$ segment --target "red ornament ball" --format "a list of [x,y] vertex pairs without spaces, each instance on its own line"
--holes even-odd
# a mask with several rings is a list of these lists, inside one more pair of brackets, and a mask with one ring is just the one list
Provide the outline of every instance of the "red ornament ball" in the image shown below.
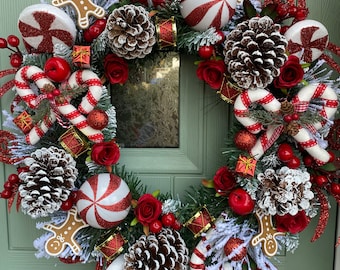
[[104,110],[96,109],[90,112],[87,117],[87,121],[89,126],[97,130],[100,130],[106,127],[108,123],[109,119],[107,114]]
[[246,130],[239,130],[235,135],[234,140],[236,147],[240,149],[240,150],[249,151],[252,149],[255,144],[257,140],[257,139],[256,135],[253,134]]
[[246,255],[247,253],[247,249],[245,246],[241,248],[239,247],[245,242],[242,240],[243,239],[231,237],[227,242],[224,247],[224,251],[226,256],[228,256],[235,252],[237,250],[239,250],[235,255],[230,258],[230,260],[234,261],[238,261],[243,259]]

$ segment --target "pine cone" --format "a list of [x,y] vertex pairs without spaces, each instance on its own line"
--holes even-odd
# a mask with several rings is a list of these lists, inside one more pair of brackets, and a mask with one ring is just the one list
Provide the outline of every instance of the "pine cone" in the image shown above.
[[185,243],[178,232],[169,228],[164,229],[158,234],[150,234],[149,236],[143,235],[137,240],[135,244],[131,246],[125,256],[125,263],[124,270],[130,270],[142,269],[145,270],[185,270],[187,266],[189,258],[188,255],[188,250],[185,245]]
[[108,33],[109,45],[113,53],[121,57],[128,59],[143,58],[151,52],[152,48],[156,41],[155,34],[155,27],[149,17],[149,13],[141,6],[129,5],[125,5],[120,8],[114,9],[108,19],[106,29],[107,27]]
[[281,106],[280,110],[282,114],[290,114],[294,113],[295,109],[294,110],[294,105],[290,102],[286,100],[285,99],[282,103],[281,101]]
[[285,127],[285,131],[288,135],[293,136],[297,135],[297,134],[299,131],[300,126],[299,125],[297,121],[292,121]]
[[280,34],[280,25],[275,23],[267,16],[262,17],[256,17],[238,24],[236,28],[228,35],[224,44],[224,50],[225,62],[232,79],[237,83],[239,87],[247,89],[264,88],[273,81],[274,78],[279,75],[281,66],[283,65],[287,58],[285,51],[287,44],[286,38]]
[[52,146],[53,147],[39,149],[32,153],[30,157],[24,160],[25,165],[30,169],[26,172],[22,172],[19,176],[23,183],[19,187],[20,196],[22,197],[21,204],[22,210],[33,218],[45,217],[59,209],[63,201],[67,200],[74,186],[74,182],[77,178],[78,172],[75,161],[70,154],[69,154],[62,149]]

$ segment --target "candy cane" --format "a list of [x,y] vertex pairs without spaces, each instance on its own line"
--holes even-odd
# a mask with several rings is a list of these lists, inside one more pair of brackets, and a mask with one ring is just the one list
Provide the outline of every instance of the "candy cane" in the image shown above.
[[[80,112],[86,113],[90,112],[97,103],[100,98],[102,91],[100,80],[92,71],[84,70],[82,71],[78,71],[71,75],[69,83],[72,87],[76,86],[85,85],[89,87],[89,90],[83,99],[78,109],[71,105],[67,99],[64,99],[63,102],[55,103],[57,110],[64,116],[84,134],[91,140],[95,142],[101,142],[104,138],[103,134],[99,131],[94,129],[89,126],[85,117]],[[29,107],[35,110],[42,98],[42,95],[37,96],[30,87],[29,82],[34,82],[41,92],[44,94],[44,87],[47,85],[53,85],[41,69],[35,66],[24,66],[16,73],[15,80],[15,85],[18,94]],[[43,121],[35,125],[33,129],[26,135],[26,141],[32,145],[38,142],[40,139],[48,130],[52,126],[56,119],[55,111],[51,110],[49,115],[44,117]]]
[[[29,81],[33,81],[39,89],[43,89],[44,86],[51,83],[47,78],[43,71],[39,68],[34,66],[25,66],[18,71],[15,76],[15,84],[16,90],[18,94],[22,99],[31,109],[35,109],[38,105],[37,96],[30,87]],[[41,137],[45,134],[55,121],[56,117],[53,111],[51,110],[49,115],[45,116],[42,121],[34,125],[34,126],[26,136],[27,143],[34,145],[39,141]]]
[[[206,243],[206,241],[210,239],[211,237],[215,232],[215,226],[214,226],[207,231],[206,235],[202,237],[202,239],[198,244],[193,251],[189,264],[190,270],[202,270],[206,269],[205,264],[206,256],[210,247]],[[230,263],[226,262],[218,269],[223,270],[231,270],[233,269],[230,264]],[[214,223],[216,224],[222,221],[222,219],[216,219],[218,220]]]
[[[333,117],[337,110],[338,104],[337,96],[333,89],[323,84],[311,84],[301,89],[292,101],[297,112],[302,112],[306,110],[310,101],[315,98],[320,98],[324,103],[323,107],[320,113],[325,119],[325,120],[312,124],[313,129],[318,130],[324,126],[327,122],[327,121]],[[236,99],[234,110],[238,120],[251,132],[258,133],[261,129],[261,123],[247,117],[249,107],[253,102],[262,101],[264,95],[267,100],[271,99],[271,93],[267,96],[265,92],[270,93],[267,91],[262,89],[258,89],[251,92],[253,98],[248,98],[250,90],[244,92]],[[318,144],[307,127],[300,126],[297,134],[292,136],[315,160],[320,165],[327,163],[330,157],[329,153]],[[264,153],[276,140],[280,136],[284,129],[283,125],[278,126],[269,126],[265,132],[261,135],[254,146],[250,151],[250,153],[255,159],[259,159]],[[270,107],[268,111],[273,111]]]
[[98,102],[101,96],[102,92],[102,85],[100,80],[97,75],[93,72],[89,70],[78,70],[71,75],[68,82],[71,87],[79,87],[85,85],[89,87],[89,89],[86,95],[82,100],[80,104],[77,109],[71,104],[67,101],[57,104],[58,110],[75,126],[92,141],[97,142],[103,141],[104,137],[100,131],[96,130],[89,126],[85,117],[80,113],[87,114],[92,110]]
[[244,91],[236,98],[234,105],[234,113],[237,120],[244,126],[245,126],[248,131],[254,134],[259,133],[263,128],[262,124],[249,117],[249,106],[254,103],[258,103],[258,104],[262,105],[265,110],[273,112],[276,112],[280,110],[281,104],[271,93],[264,89],[259,88],[255,90]]

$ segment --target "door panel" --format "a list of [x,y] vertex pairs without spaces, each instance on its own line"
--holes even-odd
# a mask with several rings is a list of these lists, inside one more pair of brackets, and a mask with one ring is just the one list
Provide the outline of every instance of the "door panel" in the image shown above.
[[[148,186],[150,192],[157,189],[182,196],[190,185],[198,185],[202,178],[211,176],[224,162],[221,154],[225,137],[231,124],[232,114],[228,112],[231,108],[221,101],[211,89],[205,89],[203,84],[196,77],[192,58],[183,56],[180,77],[180,147],[176,149],[123,149],[120,162],[126,165],[127,170],[136,172],[144,184]],[[33,241],[43,233],[35,228],[35,221],[21,213],[16,213],[14,209],[8,214],[5,201],[0,199],[0,232],[1,240],[0,249],[1,269],[22,270],[36,270],[57,269],[69,269],[78,270],[94,269],[94,264],[84,265],[66,265],[55,259],[36,259],[34,255]],[[310,243],[316,224],[311,224],[308,230],[301,235],[301,244],[298,250],[292,255],[287,253],[286,256],[278,256],[275,262],[281,270],[307,270],[332,269],[333,259],[336,223],[335,217],[336,207],[333,203],[329,225],[324,235],[315,243]],[[312,17],[321,21],[326,25],[332,37],[337,37],[340,45],[340,39],[337,35],[340,28],[340,21],[337,17],[337,12],[329,12],[333,10],[339,10],[339,1],[330,0],[324,1],[309,0],[307,3],[312,13]],[[19,1],[1,1],[1,15],[0,36],[5,37],[10,34],[17,33],[16,22],[20,12],[24,7],[40,2],[36,0],[24,0]],[[1,186],[7,177],[14,169],[10,166],[1,166]],[[0,50],[0,70],[7,68],[7,52]],[[12,95],[8,94],[1,99],[1,109],[7,109]],[[321,11],[319,5],[323,5]]]

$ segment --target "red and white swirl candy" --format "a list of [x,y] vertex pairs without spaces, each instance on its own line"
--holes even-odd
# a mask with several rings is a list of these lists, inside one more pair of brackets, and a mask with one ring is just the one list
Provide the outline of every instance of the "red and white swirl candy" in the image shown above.
[[89,178],[80,188],[77,195],[77,207],[79,215],[81,216],[83,220],[93,227],[101,229],[106,228],[111,228],[122,222],[128,214],[130,209],[132,196],[128,185],[119,177],[113,174],[107,173],[100,173]]
[[[26,136],[27,143],[34,145],[39,141],[42,136],[46,133],[56,120],[59,112],[65,117],[85,135],[91,140],[95,142],[100,142],[104,140],[103,134],[98,130],[93,129],[88,125],[86,117],[82,113],[86,114],[91,111],[100,99],[102,91],[102,85],[97,75],[91,71],[87,70],[80,70],[72,74],[69,79],[69,83],[71,87],[84,86],[88,86],[89,90],[77,109],[70,102],[70,98],[66,99],[63,99],[63,102],[59,102],[51,101],[51,106],[53,107],[50,111],[49,115],[45,116],[43,121],[36,124],[35,125]],[[46,92],[43,88],[47,85],[54,85],[47,77],[43,70],[35,66],[24,66],[15,74],[15,85],[17,93],[28,106],[32,109],[36,109],[42,99],[46,98]],[[30,85],[33,82],[41,93],[38,95],[33,91]]]
[[[329,161],[330,157],[329,153],[321,147],[313,135],[313,131],[319,130],[321,128],[335,115],[339,103],[335,91],[330,87],[323,84],[311,84],[301,89],[293,99],[292,102],[295,108],[296,112],[302,112],[306,111],[311,100],[315,99],[319,99],[323,102],[322,109],[319,113],[325,119],[310,126],[300,126],[297,134],[292,136],[315,160],[320,165],[327,163]],[[280,103],[269,91],[262,89],[258,89],[256,90],[249,90],[245,91],[238,96],[234,105],[234,112],[237,119],[249,132],[256,134],[260,132],[263,128],[261,124],[248,116],[250,104],[257,103],[263,106],[267,111],[276,112],[280,110]],[[284,130],[283,124],[278,126],[269,126],[263,134],[259,138],[254,146],[250,151],[250,153],[255,159],[259,159],[264,153],[278,138]]]

